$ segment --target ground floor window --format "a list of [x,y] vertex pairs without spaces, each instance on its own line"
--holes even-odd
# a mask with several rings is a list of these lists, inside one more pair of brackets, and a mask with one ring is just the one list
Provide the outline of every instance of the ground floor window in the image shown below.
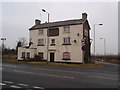
[[27,52],[27,57],[29,60],[30,56],[30,52]]
[[38,57],[39,55],[42,60],[44,57],[44,53],[42,52],[38,52]]
[[63,60],[71,60],[70,57],[70,52],[64,52],[63,55]]
[[25,58],[25,52],[22,52],[22,58]]

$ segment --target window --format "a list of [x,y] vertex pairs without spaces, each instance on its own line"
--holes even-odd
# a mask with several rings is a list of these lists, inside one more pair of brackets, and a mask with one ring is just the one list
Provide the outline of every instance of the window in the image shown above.
[[30,52],[27,52],[27,57],[29,60],[30,56]]
[[39,35],[43,35],[44,33],[43,29],[39,29],[38,32]]
[[51,39],[51,45],[53,45],[54,47],[55,43],[55,39]]
[[43,60],[44,56],[43,52],[38,52],[38,57],[39,55],[41,60],[42,58]]
[[38,46],[43,46],[44,44],[44,39],[38,39]]
[[59,28],[49,28],[49,32],[48,34],[49,38],[51,36],[59,36]]
[[67,37],[63,38],[63,45],[71,45],[70,42],[70,37]]
[[63,55],[63,60],[71,60],[70,57],[70,52],[64,52]]
[[22,58],[25,58],[25,52],[22,52]]
[[64,29],[65,34],[66,33],[70,32],[70,27],[69,26],[65,26]]

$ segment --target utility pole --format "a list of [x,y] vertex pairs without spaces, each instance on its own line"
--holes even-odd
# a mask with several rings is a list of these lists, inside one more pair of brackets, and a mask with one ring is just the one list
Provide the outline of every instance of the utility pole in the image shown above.
[[95,55],[95,26],[98,25],[104,25],[102,24],[94,24],[94,57]]

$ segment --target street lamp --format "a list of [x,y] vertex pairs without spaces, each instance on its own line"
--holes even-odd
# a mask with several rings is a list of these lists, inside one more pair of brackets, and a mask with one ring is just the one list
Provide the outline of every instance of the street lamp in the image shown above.
[[47,13],[48,15],[48,24],[49,22],[49,13],[44,9],[42,9],[42,11]]
[[94,57],[95,55],[95,26],[98,25],[104,25],[102,24],[94,24]]
[[48,24],[47,37],[47,62],[48,60],[48,55],[49,43],[49,13],[44,9],[42,9],[42,11],[47,13],[48,15]]
[[99,38],[104,40],[104,55],[106,61],[106,42],[105,38]]
[[2,50],[4,50],[4,45],[5,47],[4,41],[7,39],[5,38],[1,38],[2,42]]

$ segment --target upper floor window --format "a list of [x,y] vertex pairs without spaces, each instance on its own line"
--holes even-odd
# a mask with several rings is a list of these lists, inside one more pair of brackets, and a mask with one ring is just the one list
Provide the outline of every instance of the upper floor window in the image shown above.
[[70,37],[67,37],[63,38],[63,45],[71,45],[70,42]]
[[49,28],[48,36],[50,37],[50,36],[54,37],[52,36],[59,36],[59,28]]
[[69,26],[65,26],[64,29],[65,34],[66,33],[70,32],[70,27]]
[[39,29],[38,32],[39,35],[43,35],[44,34],[44,30],[43,29]]
[[51,45],[54,46],[55,44],[55,39],[51,39]]
[[39,46],[43,46],[44,44],[44,39],[38,39],[38,44]]

